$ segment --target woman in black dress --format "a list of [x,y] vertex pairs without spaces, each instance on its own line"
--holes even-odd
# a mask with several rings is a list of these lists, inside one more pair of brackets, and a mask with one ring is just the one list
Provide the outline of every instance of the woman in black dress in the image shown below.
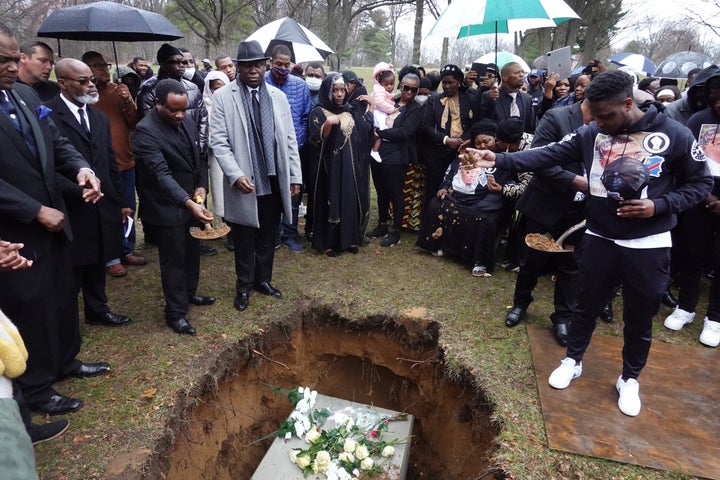
[[318,106],[313,109],[309,118],[309,140],[321,150],[320,160],[315,183],[315,206],[313,214],[313,247],[333,258],[343,251],[357,253],[368,211],[363,191],[368,188],[363,183],[367,181],[363,173],[367,168],[368,157],[362,153],[369,149],[372,121],[372,107],[366,97],[359,97],[360,103],[350,106],[347,102],[348,93],[342,75],[330,74],[323,80],[318,95]]

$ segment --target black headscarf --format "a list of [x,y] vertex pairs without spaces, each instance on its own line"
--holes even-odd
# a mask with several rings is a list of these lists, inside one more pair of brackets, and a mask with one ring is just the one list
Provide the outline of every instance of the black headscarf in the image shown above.
[[343,78],[341,74],[333,72],[333,73],[328,74],[321,84],[318,95],[318,105],[334,114],[338,114],[348,110],[348,95],[346,95],[344,102],[342,105],[335,104],[332,98],[333,84],[339,79]]

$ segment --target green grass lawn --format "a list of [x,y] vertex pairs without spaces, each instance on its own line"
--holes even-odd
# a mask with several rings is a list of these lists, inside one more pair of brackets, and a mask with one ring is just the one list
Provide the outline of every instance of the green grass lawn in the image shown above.
[[[127,278],[107,278],[111,309],[133,317],[132,325],[116,329],[81,325],[84,341],[80,358],[86,361],[110,361],[113,372],[106,377],[64,381],[57,385],[60,392],[85,400],[82,411],[68,416],[72,426],[64,436],[36,447],[36,456],[41,479],[119,479],[111,474],[114,456],[131,457],[152,449],[164,430],[178,393],[190,390],[221,352],[250,333],[260,331],[266,324],[293,316],[307,304],[328,306],[345,318],[361,320],[376,315],[398,316],[404,310],[419,307],[427,309],[429,319],[442,323],[441,340],[451,367],[461,365],[473,372],[492,403],[495,421],[502,427],[493,461],[516,479],[684,479],[689,477],[550,450],[547,445],[525,324],[511,330],[504,326],[504,315],[511,304],[515,275],[498,268],[492,277],[473,278],[469,267],[445,258],[436,258],[414,247],[415,233],[403,232],[400,245],[382,249],[376,239],[356,255],[346,254],[332,259],[308,249],[296,255],[284,247],[277,251],[273,282],[284,293],[281,301],[252,295],[250,308],[240,315],[232,306],[234,295],[233,257],[219,240],[211,242],[218,250],[218,256],[203,258],[199,293],[217,297],[217,303],[209,307],[193,307],[188,317],[199,332],[196,337],[179,336],[165,326],[156,248],[147,246],[142,251],[151,262],[143,267],[131,267]],[[528,314],[528,323],[550,328],[551,282],[547,277],[540,282]],[[702,322],[694,322],[682,331],[671,334],[662,327],[662,318],[670,312],[662,306],[656,324],[656,340],[696,346]],[[621,335],[621,325],[599,323],[598,334]],[[558,346],[558,362],[565,352]]]

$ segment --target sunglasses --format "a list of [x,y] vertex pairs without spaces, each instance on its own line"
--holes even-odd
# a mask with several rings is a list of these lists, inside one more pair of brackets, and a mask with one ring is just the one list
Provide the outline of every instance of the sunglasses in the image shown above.
[[93,76],[88,78],[82,77],[78,79],[71,78],[67,77],[61,77],[62,79],[77,82],[79,85],[84,86],[88,84],[89,83],[93,83],[93,84],[97,83],[97,77]]
[[169,60],[165,63],[177,65],[181,64],[184,65],[188,65],[190,61],[186,60]]
[[417,93],[419,89],[419,87],[411,87],[407,85],[403,85],[402,87],[402,91],[405,92]]

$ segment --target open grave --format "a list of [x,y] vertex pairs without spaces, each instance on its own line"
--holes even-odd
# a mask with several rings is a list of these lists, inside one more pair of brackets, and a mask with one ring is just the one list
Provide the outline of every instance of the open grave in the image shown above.
[[[290,320],[271,324],[261,333],[242,340],[222,353],[211,370],[191,389],[179,397],[166,432],[143,467],[141,478],[183,480],[234,480],[250,478],[272,442],[272,438],[252,444],[276,430],[293,408],[285,396],[274,392],[270,386],[292,389],[298,386],[309,386],[322,394],[392,410],[408,412],[415,416],[407,479],[445,479],[468,480],[493,478],[491,460],[499,427],[491,419],[492,409],[473,375],[462,367],[449,367],[439,343],[439,323],[423,320],[423,311],[411,312],[399,318],[376,317],[355,321],[340,317],[329,309],[311,308]],[[121,478],[139,478],[127,471]]]

